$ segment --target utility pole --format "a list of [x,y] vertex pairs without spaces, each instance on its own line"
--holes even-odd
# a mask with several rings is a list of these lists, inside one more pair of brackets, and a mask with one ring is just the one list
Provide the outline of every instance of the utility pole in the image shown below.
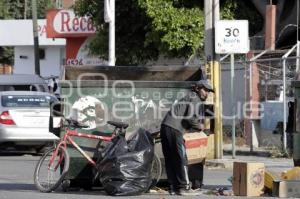
[[111,66],[115,66],[115,60],[116,62],[115,53],[115,0],[105,0],[104,3],[104,19],[106,23],[109,23],[109,61],[108,65]]
[[38,31],[37,14],[37,4],[36,0],[31,0],[32,6],[32,20],[33,28],[34,50],[35,68],[35,74],[40,75],[40,70],[39,53],[39,48]]
[[300,50],[299,32],[299,1],[297,1],[297,42],[296,57],[297,55],[296,64],[296,81],[299,76],[300,70],[299,62]]
[[25,0],[24,3],[24,14],[23,18],[26,19],[27,19],[27,0]]
[[222,119],[221,114],[222,116],[221,93],[221,70],[219,62],[219,56],[216,55],[214,46],[215,40],[214,36],[215,30],[215,23],[219,18],[219,0],[204,0],[205,14],[205,48],[206,66],[206,70],[207,78],[211,80],[213,87],[215,91],[213,104],[214,103],[215,122],[214,137],[214,150],[215,158],[219,159],[223,157],[223,150],[222,143],[223,145],[222,132]]

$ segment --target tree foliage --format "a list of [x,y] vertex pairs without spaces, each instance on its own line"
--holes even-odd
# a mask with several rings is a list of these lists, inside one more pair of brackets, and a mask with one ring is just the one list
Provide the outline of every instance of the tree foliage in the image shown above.
[[[116,1],[116,45],[117,65],[137,65],[142,64],[150,60],[156,60],[159,56],[172,57],[188,57],[195,54],[203,53],[204,43],[204,33],[205,35],[204,24],[203,1],[195,0],[122,0]],[[104,23],[104,0],[77,0],[75,6],[75,11],[79,16],[87,15],[92,16],[94,21],[98,28],[98,33],[94,41],[90,46],[91,52],[107,59],[108,53],[108,24]],[[255,10],[248,9],[249,5],[249,1],[227,0],[221,1],[221,19],[251,19],[250,26],[252,22],[257,27],[262,27],[258,25],[261,21],[255,19],[259,16]],[[258,30],[249,28],[253,35]]]
[[258,12],[255,7],[251,2],[251,1],[228,0],[225,0],[221,1],[221,19],[232,19],[230,20],[239,19],[244,19],[249,21],[249,35],[252,36],[262,30],[264,22],[262,17]]
[[190,55],[195,53],[197,49],[201,49],[203,47],[204,29],[204,22],[203,13],[201,9],[196,5],[192,7],[185,7],[184,3],[177,2],[176,4],[171,0],[139,0],[139,5],[145,12],[147,16],[150,20],[150,32],[147,33],[145,42],[144,42],[146,46],[150,44],[156,44],[160,54],[170,57],[186,57]]
[[[157,59],[158,55],[158,52],[155,46],[151,45],[143,45],[146,38],[146,34],[150,31],[150,27],[149,20],[145,14],[139,7],[136,0],[123,0],[116,2],[116,52],[117,56],[116,65],[126,65],[130,64],[135,65],[141,63],[145,60]],[[85,15],[92,16],[93,20],[99,29],[96,37],[90,46],[91,52],[104,58],[108,58],[108,24],[104,23],[104,0],[92,0],[88,1],[82,0],[77,0],[75,6],[75,10],[77,14],[82,16]]]
[[[9,0],[1,0],[0,5],[0,19],[31,19],[32,17],[31,4],[31,0],[13,0],[15,1]],[[54,6],[54,4],[52,0],[37,0],[37,14],[39,19],[43,19],[45,18],[47,9],[55,7]]]

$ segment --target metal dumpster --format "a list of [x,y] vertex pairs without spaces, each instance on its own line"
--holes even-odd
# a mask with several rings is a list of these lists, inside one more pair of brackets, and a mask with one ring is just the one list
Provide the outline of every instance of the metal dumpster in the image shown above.
[[[177,99],[183,97],[193,82],[202,78],[202,74],[201,69],[194,67],[155,67],[151,68],[143,67],[88,67],[82,68],[66,67],[65,74],[65,80],[61,84],[61,92],[64,105],[64,115],[74,115],[74,107],[78,110],[78,102],[89,98],[92,104],[88,105],[82,102],[82,108],[91,107],[95,108],[92,112],[93,116],[85,115],[78,116],[79,118],[91,118],[88,121],[92,128],[84,131],[91,133],[97,128],[107,132],[111,131],[110,127],[105,125],[106,121],[111,120],[121,121],[129,123],[128,130],[129,134],[140,128],[151,128],[160,126],[161,121],[173,102]],[[91,168],[84,159],[77,151],[70,149],[69,151],[71,159],[69,172],[65,179],[71,180],[71,186],[80,186],[84,188],[88,188],[92,186],[91,181],[93,173]],[[98,143],[97,141],[81,139],[75,139],[79,145],[89,152],[89,156],[94,156],[96,147]],[[162,158],[161,148],[158,144],[155,150]],[[101,103],[101,110],[97,110],[96,103]],[[65,132],[61,132],[61,137],[64,133]]]

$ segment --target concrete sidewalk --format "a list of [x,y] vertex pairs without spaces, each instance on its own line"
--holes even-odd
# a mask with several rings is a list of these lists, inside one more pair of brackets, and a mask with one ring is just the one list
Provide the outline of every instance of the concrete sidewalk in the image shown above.
[[243,161],[252,162],[259,162],[264,163],[266,168],[269,169],[279,171],[284,171],[289,169],[293,167],[293,159],[285,158],[274,158],[270,157],[250,156],[245,156],[237,155],[235,159],[232,159],[232,156],[227,155],[223,156],[223,159],[220,159],[206,160],[206,167],[209,168],[219,168],[231,170],[233,169],[233,162]]

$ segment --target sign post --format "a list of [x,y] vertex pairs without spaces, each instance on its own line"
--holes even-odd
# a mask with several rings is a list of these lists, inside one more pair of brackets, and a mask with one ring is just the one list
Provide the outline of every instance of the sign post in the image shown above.
[[217,54],[231,54],[231,84],[230,89],[231,87],[232,117],[232,158],[234,159],[236,154],[235,147],[235,128],[236,112],[235,108],[236,104],[235,105],[234,82],[234,53],[247,53],[249,50],[249,41],[248,24],[248,20],[221,20],[216,22],[215,41],[215,50]]
[[236,134],[235,129],[235,113],[236,115],[235,106],[235,101],[234,84],[234,75],[235,77],[234,70],[234,54],[232,53],[230,57],[231,63],[231,95],[231,99],[232,107],[231,105],[232,111],[232,143],[232,158],[235,159],[235,150],[236,152],[235,145],[236,140],[235,137]]

